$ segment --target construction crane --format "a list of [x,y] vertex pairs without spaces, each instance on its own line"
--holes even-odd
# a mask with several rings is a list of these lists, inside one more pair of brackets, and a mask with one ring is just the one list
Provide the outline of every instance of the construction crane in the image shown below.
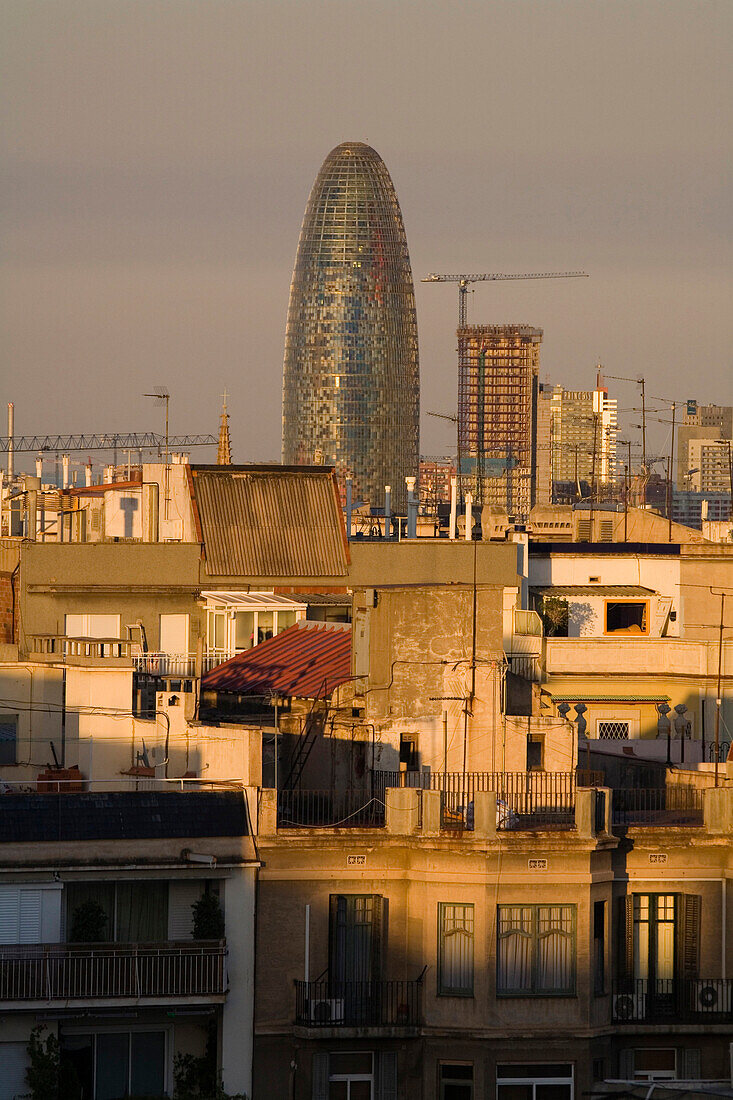
[[[469,288],[472,283],[488,281],[514,281],[563,278],[587,278],[587,273],[580,271],[573,272],[533,273],[506,274],[498,273],[463,274],[447,274],[431,273],[422,279],[422,282],[444,283],[451,282],[458,284],[459,300],[458,329],[466,328],[467,322],[467,303]],[[484,394],[479,392],[479,402],[477,428],[477,450],[475,470],[476,479],[475,496],[477,503],[482,503],[483,497],[484,457],[484,419],[485,415]],[[459,342],[459,390],[460,392],[460,379],[464,377],[468,367],[467,354],[464,346]],[[458,480],[459,494],[462,498],[462,473],[460,458],[458,468]],[[460,419],[466,415],[466,410],[461,408],[459,392],[459,438],[461,433]],[[479,366],[479,372],[483,376],[484,355]],[[479,379],[481,386],[484,379]],[[467,449],[461,445],[460,450]]]
[[73,451],[142,450],[163,451],[167,443],[170,448],[186,448],[198,446],[217,446],[217,436],[209,434],[186,435],[174,436],[166,440],[166,436],[154,432],[138,433],[119,433],[104,434],[73,434],[52,436],[46,435],[0,437],[0,452],[6,452],[10,449],[16,453],[37,451],[64,452]]
[[465,327],[467,323],[467,298],[470,284],[475,282],[492,281],[514,281],[561,278],[588,278],[587,273],[580,271],[573,272],[512,274],[493,273],[473,274],[441,274],[431,273],[420,281],[441,283],[453,282],[458,284],[459,294],[459,328]]

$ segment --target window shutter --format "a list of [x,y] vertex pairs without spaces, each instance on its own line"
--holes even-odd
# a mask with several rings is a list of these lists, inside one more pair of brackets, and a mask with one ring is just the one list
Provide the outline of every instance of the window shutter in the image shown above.
[[193,917],[192,906],[200,898],[203,891],[201,881],[172,880],[169,884],[168,937],[170,941],[191,940],[193,933]]
[[678,1078],[685,1080],[701,1080],[701,1052],[699,1048],[680,1048],[678,1051]]
[[619,1052],[619,1080],[632,1080],[634,1077],[634,1052],[633,1048],[622,1048]]
[[633,895],[627,895],[619,899],[619,911],[617,931],[618,939],[618,976],[622,979],[629,979],[633,978]]
[[698,976],[699,968],[701,895],[681,895],[679,899],[678,942],[678,966],[679,976],[686,979],[693,979]]
[[329,1084],[329,1057],[328,1053],[314,1053],[312,1060],[312,1100],[328,1100]]
[[4,1097],[27,1096],[28,1092],[25,1075],[28,1064],[27,1042],[6,1042],[0,1041],[0,1073],[2,1084],[0,1088],[0,1095]]
[[382,955],[383,939],[386,929],[386,899],[380,895],[372,895],[372,928],[371,951],[371,977],[373,981],[382,981]]
[[20,922],[18,942],[26,944],[37,944],[42,942],[42,892],[37,890],[20,889],[20,905],[19,914]]
[[377,1054],[377,1095],[376,1100],[397,1100],[397,1052],[384,1051]]
[[19,922],[19,890],[15,888],[0,888],[0,944],[14,944],[18,942]]

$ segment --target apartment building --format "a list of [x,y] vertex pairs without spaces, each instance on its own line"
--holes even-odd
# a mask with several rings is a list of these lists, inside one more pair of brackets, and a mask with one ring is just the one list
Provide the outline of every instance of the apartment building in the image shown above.
[[255,879],[258,860],[244,790],[179,793],[165,791],[62,794],[4,793],[0,798],[0,1095],[7,1100],[28,1094],[29,1039],[36,1028],[45,1046],[50,1035],[59,1040],[62,1095],[99,1100],[130,1095],[171,1096],[187,1063],[213,1084],[221,1077],[228,1091],[250,1094],[252,1057]]
[[636,1082],[667,1079],[729,1081],[731,925],[730,886],[732,787],[702,793],[688,816],[615,802],[611,790],[574,788],[570,804],[545,796],[503,815],[495,792],[475,790],[471,823],[460,828],[437,790],[388,789],[384,820],[317,829],[278,824],[274,792],[263,792],[259,845],[264,863],[260,882],[254,1096],[279,1095],[318,1100],[349,1096],[365,1100],[499,1097],[552,1095],[569,1099],[603,1089],[605,1080]]

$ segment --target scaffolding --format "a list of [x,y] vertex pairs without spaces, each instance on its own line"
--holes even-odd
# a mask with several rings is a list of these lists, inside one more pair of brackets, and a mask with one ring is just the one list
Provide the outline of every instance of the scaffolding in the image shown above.
[[540,346],[543,330],[525,324],[464,326],[458,329],[459,361],[459,385],[458,408],[462,479],[472,486],[475,501],[480,504],[498,505],[511,514],[527,515],[534,502],[536,458],[534,448]]

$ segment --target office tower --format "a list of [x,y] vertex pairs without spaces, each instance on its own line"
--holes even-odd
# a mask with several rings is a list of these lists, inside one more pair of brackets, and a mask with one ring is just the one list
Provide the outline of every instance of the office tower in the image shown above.
[[691,400],[686,403],[682,423],[677,431],[676,450],[676,483],[678,489],[712,493],[731,492],[731,474],[728,445],[717,440],[733,441],[733,406],[698,405],[696,401]]
[[536,458],[534,444],[540,346],[543,330],[526,325],[475,325],[459,329],[459,393],[458,406],[461,479],[464,492],[471,488],[475,502],[505,507],[509,514],[527,515],[535,500],[535,470]]
[[539,499],[547,501],[548,481],[551,477],[552,486],[575,486],[572,496],[578,495],[578,485],[582,482],[597,489],[614,481],[616,469],[617,400],[608,398],[608,392],[599,373],[596,389],[589,391],[566,390],[562,385],[541,385],[538,402],[537,433],[538,468],[546,475],[538,478]]
[[333,149],[322,165],[309,198],[300,235],[291,288],[286,335],[283,380],[283,462],[290,464],[333,464],[341,483],[348,477],[353,479],[355,499],[381,504],[385,485],[391,485],[393,505],[401,509],[405,500],[405,476],[417,476],[419,457],[419,374],[417,328],[413,284],[405,232],[396,193],[385,164],[373,148],[359,142],[346,142]]

